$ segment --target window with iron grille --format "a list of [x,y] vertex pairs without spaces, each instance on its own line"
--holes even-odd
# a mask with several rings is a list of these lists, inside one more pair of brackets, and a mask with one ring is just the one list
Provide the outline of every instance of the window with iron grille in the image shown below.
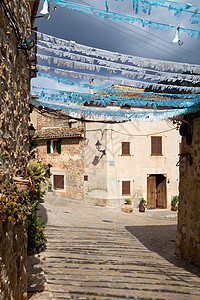
[[152,135],[151,140],[151,155],[162,155],[162,137],[157,136],[153,137]]
[[122,195],[130,195],[130,181],[122,181]]
[[64,189],[64,175],[53,175],[53,188],[56,189]]
[[130,142],[122,142],[122,155],[130,155]]

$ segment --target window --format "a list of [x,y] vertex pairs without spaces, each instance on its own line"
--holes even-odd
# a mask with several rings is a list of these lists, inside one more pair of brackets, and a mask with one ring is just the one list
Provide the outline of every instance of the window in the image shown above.
[[122,181],[122,195],[130,195],[130,181]]
[[47,153],[59,153],[60,155],[61,151],[61,139],[57,139],[59,140],[47,140]]
[[64,175],[53,175],[53,188],[56,189],[64,189]]
[[122,155],[130,155],[130,142],[122,142]]
[[157,137],[151,137],[151,155],[162,155],[162,137],[161,137],[155,136]]
[[88,175],[84,175],[84,181],[88,181]]

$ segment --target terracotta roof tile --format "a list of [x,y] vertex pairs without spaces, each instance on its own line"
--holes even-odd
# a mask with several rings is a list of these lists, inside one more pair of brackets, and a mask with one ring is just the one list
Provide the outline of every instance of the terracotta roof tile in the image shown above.
[[39,136],[39,139],[45,139],[62,138],[68,138],[79,137],[83,137],[83,133],[84,133],[83,127],[72,128],[66,127],[62,126],[64,127],[57,127],[51,128],[53,127],[45,128],[41,129],[36,131],[34,135]]

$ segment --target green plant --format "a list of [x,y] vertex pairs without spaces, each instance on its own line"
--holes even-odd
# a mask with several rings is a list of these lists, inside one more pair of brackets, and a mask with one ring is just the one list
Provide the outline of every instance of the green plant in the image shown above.
[[180,196],[176,195],[174,196],[173,197],[171,203],[172,206],[177,206],[177,205],[179,202],[179,197]]
[[19,223],[24,223],[31,208],[32,207],[30,201],[29,196],[27,191],[19,191],[18,187],[14,184],[9,183],[11,182],[6,181],[2,186],[0,191],[2,195],[1,194],[0,201],[0,219],[5,222],[6,220],[13,222],[14,224],[18,222]]
[[44,202],[44,198],[45,192],[43,188],[43,185],[50,176],[50,171],[48,166],[44,166],[39,160],[35,159],[31,159],[27,166],[27,175],[31,184],[29,188],[29,192],[30,202],[32,206],[28,216],[28,250],[31,252],[39,251],[38,250],[43,243],[46,242],[46,238],[44,235],[44,231],[45,227],[42,222],[37,215],[38,205]]
[[142,206],[147,207],[147,201],[142,197],[141,199],[140,197],[140,202],[138,203]]
[[132,204],[132,201],[129,199],[125,199],[125,204],[129,204],[128,205]]
[[47,240],[44,234],[45,226],[38,216],[35,216],[28,224],[28,245],[27,247],[29,251],[34,252],[39,252],[39,250],[42,246]]

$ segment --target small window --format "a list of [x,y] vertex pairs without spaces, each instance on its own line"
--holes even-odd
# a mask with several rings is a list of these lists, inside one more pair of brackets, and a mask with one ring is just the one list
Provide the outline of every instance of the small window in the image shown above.
[[60,155],[61,151],[61,139],[56,139],[58,140],[47,140],[47,153],[59,153]]
[[157,137],[158,136],[154,137],[151,137],[151,155],[162,155],[162,137]]
[[130,181],[122,181],[122,195],[130,195]]
[[88,181],[88,175],[84,175],[84,181]]
[[53,140],[51,146],[52,144],[52,153],[57,153],[58,151],[57,146],[58,148],[58,141],[57,140]]
[[53,188],[56,189],[64,189],[64,175],[53,175]]
[[122,155],[130,155],[130,142],[122,142]]

